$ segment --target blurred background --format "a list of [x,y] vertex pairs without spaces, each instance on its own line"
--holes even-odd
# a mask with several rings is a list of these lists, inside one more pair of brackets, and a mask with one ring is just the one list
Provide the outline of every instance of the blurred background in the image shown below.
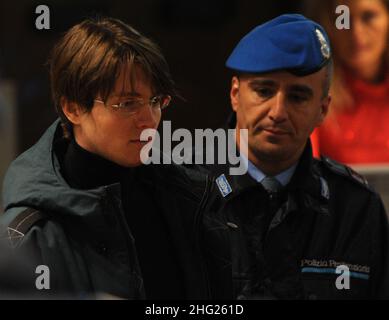
[[[239,39],[257,25],[283,13],[308,13],[307,1],[287,0],[198,0],[194,1],[166,0],[119,1],[115,0],[48,0],[44,1],[20,0],[0,0],[0,182],[9,163],[19,154],[34,144],[46,129],[56,118],[50,95],[47,60],[49,52],[59,36],[72,26],[87,17],[99,14],[118,18],[128,23],[158,43],[166,57],[179,90],[185,101],[175,100],[164,115],[164,120],[172,120],[172,128],[210,128],[214,129],[223,125],[230,112],[229,91],[231,73],[224,67],[225,61]],[[50,30],[36,30],[35,21],[39,14],[35,14],[35,7],[44,4],[50,8]],[[389,176],[386,166],[381,164],[379,170],[374,171],[371,178],[384,194],[389,188],[386,184]]]

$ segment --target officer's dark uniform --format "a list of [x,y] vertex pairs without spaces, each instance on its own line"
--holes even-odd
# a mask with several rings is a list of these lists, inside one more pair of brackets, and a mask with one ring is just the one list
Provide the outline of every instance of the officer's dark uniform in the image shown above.
[[[219,267],[210,269],[209,274],[217,297],[245,299],[340,299],[389,298],[389,230],[387,217],[380,198],[376,192],[370,188],[364,179],[349,168],[326,158],[319,160],[313,158],[309,140],[290,182],[276,197],[277,208],[271,212],[270,207],[274,201],[264,187],[247,174],[240,176],[229,176],[229,165],[215,165],[207,167],[215,175],[214,204],[218,201],[222,208],[213,210],[213,214],[204,217],[205,230],[203,236],[204,246],[208,252],[208,262]],[[281,69],[293,70],[294,74],[309,74],[317,71],[328,62],[330,51],[325,31],[318,25],[298,15],[286,15],[275,19],[255,29],[241,40],[227,62],[227,67],[244,72],[265,72]],[[214,245],[219,242],[231,244],[223,251],[215,252]],[[274,59],[263,62],[264,54],[270,55]]]

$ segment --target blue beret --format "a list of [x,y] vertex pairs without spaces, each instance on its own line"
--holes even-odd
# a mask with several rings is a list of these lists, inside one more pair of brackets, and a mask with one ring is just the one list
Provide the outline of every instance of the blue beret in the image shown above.
[[296,14],[285,14],[256,27],[244,37],[240,41],[231,54],[226,63],[226,67],[240,72],[255,73],[263,73],[281,70],[287,70],[298,76],[308,75],[318,71],[327,64],[331,57],[331,52],[328,36],[322,26],[308,19],[302,15]]

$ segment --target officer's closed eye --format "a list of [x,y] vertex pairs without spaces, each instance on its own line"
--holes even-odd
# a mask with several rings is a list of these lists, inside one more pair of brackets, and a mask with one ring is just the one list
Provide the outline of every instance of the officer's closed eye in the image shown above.
[[296,104],[300,104],[305,102],[309,100],[310,97],[304,94],[295,93],[291,93],[289,94],[288,95],[288,99],[291,103]]
[[[307,94],[303,92],[292,92],[287,94],[287,98],[290,103],[295,104],[300,104],[304,103],[310,99],[311,95]],[[253,89],[258,97],[262,99],[268,99],[273,97],[277,93],[275,88],[267,87],[256,87],[258,88],[253,88]]]
[[268,87],[254,87],[253,90],[260,98],[265,99],[270,98],[275,95],[276,91],[275,89]]
[[296,105],[299,104],[303,104],[313,98],[314,94],[314,92],[312,88],[306,85],[304,85],[296,84],[289,87],[287,91],[287,98],[289,102]]

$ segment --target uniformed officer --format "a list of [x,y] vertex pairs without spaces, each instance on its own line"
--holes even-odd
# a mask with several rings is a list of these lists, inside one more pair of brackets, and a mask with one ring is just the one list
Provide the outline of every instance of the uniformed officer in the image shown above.
[[234,72],[230,93],[233,116],[229,127],[237,129],[236,142],[240,148],[239,129],[248,129],[248,153],[241,152],[240,157],[248,159],[248,173],[240,176],[229,175],[228,165],[212,165],[208,167],[215,175],[220,200],[224,208],[203,219],[207,230],[203,233],[205,246],[229,239],[231,247],[219,252],[216,259],[212,245],[208,246],[208,252],[214,254],[207,259],[212,265],[216,263],[219,267],[210,271],[210,277],[220,297],[244,299],[338,299],[361,298],[389,298],[389,234],[388,221],[379,195],[371,189],[363,178],[349,168],[327,158],[313,159],[309,137],[314,128],[321,124],[328,111],[331,99],[328,92],[331,75],[331,50],[326,32],[320,25],[300,15],[289,14],[280,16],[253,29],[237,45],[226,62],[226,66]]

